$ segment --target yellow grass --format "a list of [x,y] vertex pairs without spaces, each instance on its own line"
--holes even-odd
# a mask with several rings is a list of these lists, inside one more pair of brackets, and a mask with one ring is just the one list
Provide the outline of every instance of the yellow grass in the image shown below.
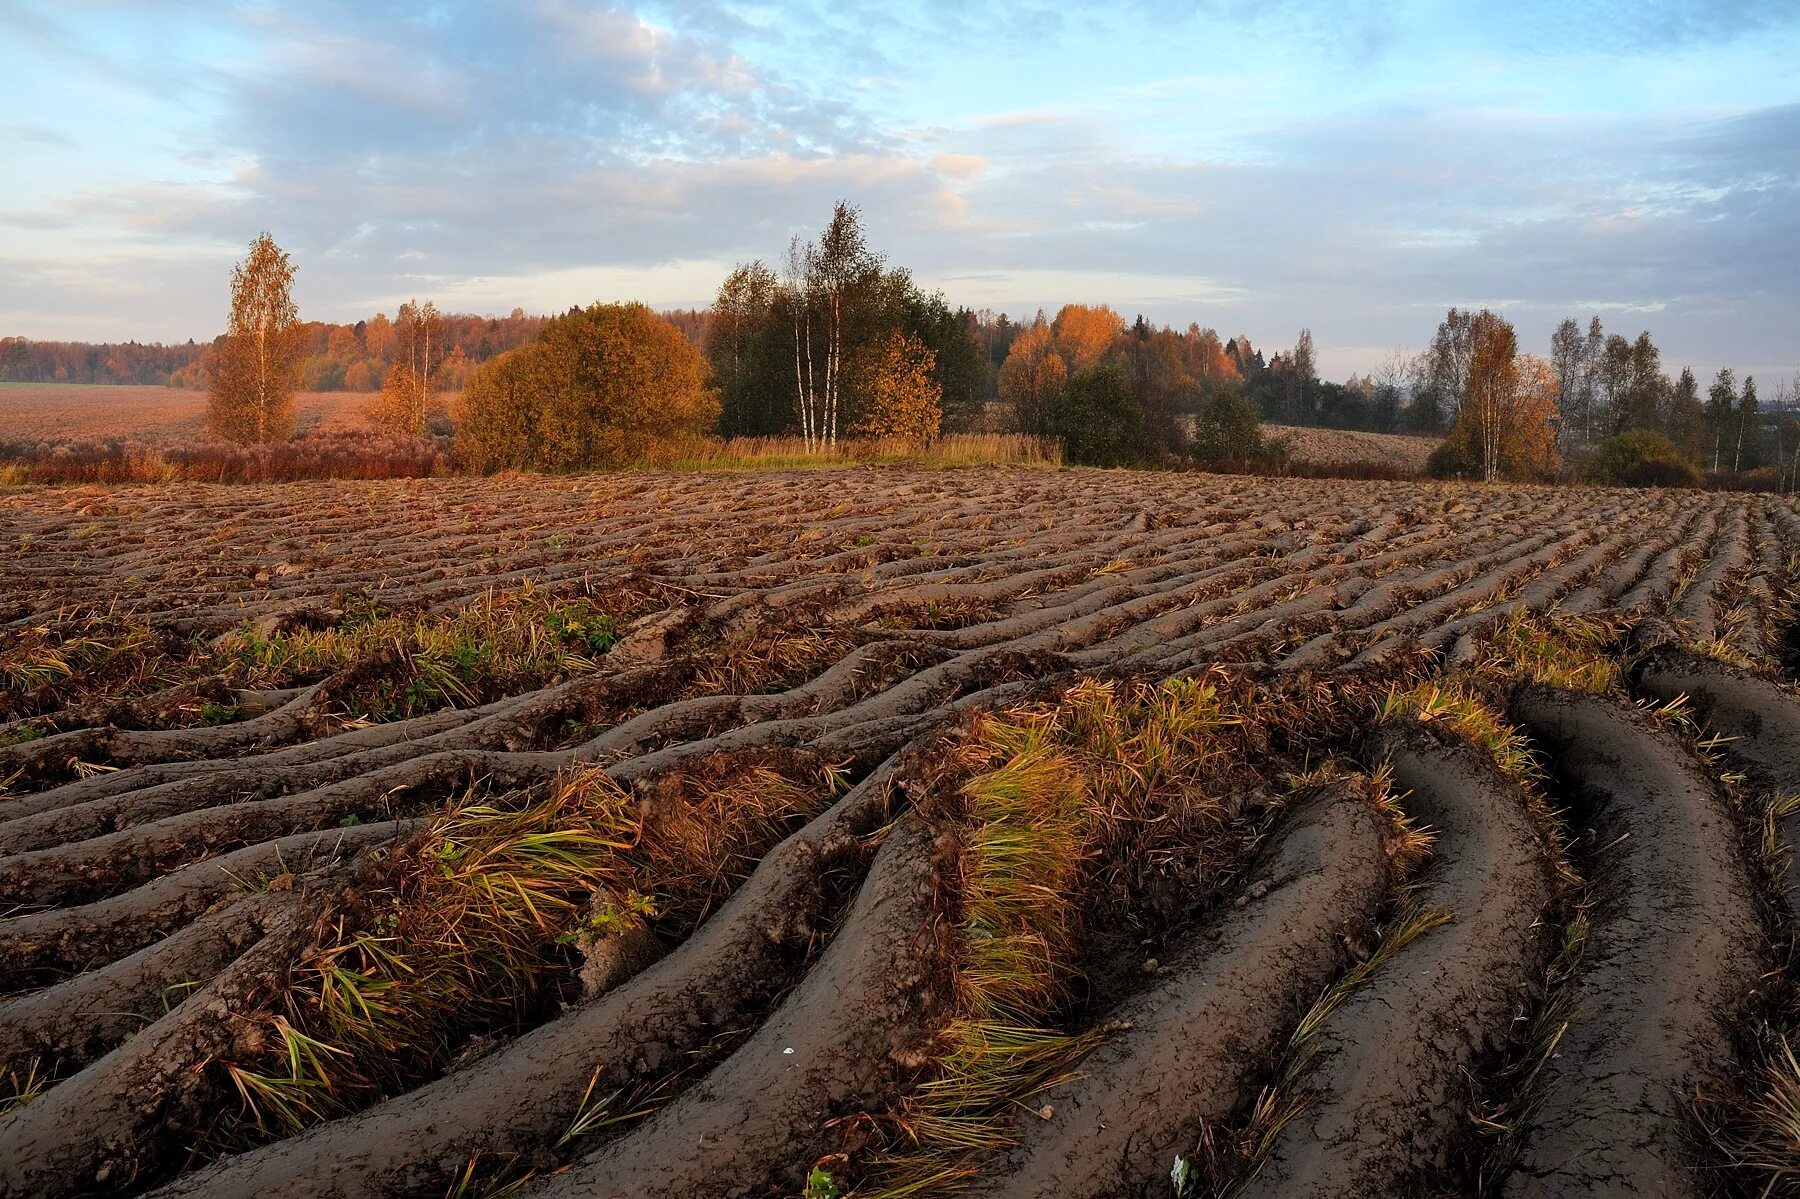
[[870,465],[903,465],[941,467],[995,463],[1031,466],[1059,466],[1063,458],[1058,440],[1017,434],[969,433],[944,435],[928,441],[898,437],[866,438],[840,441],[835,447],[809,446],[800,437],[737,437],[724,440],[709,438],[667,464],[672,469],[705,470],[801,468]]

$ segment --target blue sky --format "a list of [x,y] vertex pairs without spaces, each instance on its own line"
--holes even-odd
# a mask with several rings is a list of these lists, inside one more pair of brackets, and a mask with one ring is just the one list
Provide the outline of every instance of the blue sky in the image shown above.
[[791,233],[816,230],[838,196],[862,204],[873,243],[956,302],[1021,314],[1079,299],[1183,325],[1192,319],[1276,348],[1310,325],[1328,375],[1372,367],[1391,347],[1418,347],[1450,304],[1500,307],[1540,353],[1559,318],[1597,314],[1615,332],[1652,331],[1668,362],[1787,376],[1800,359],[1800,3],[1656,0],[1494,4],[1124,0],[1100,10],[1016,2],[602,4],[579,0],[455,4],[0,1],[0,333],[95,339],[204,339],[223,326],[229,265],[264,227],[295,255],[305,316],[350,320],[418,294],[453,310],[544,310],[615,297],[702,305],[734,260],[777,256]]

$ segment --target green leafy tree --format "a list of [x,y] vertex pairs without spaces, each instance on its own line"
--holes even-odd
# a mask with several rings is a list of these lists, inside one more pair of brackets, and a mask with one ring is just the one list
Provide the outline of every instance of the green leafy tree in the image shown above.
[[1213,389],[1205,395],[1196,414],[1192,450],[1194,457],[1204,463],[1236,463],[1273,461],[1281,457],[1281,448],[1264,437],[1260,418],[1256,406],[1238,387],[1228,384]]
[[1617,434],[1599,443],[1584,464],[1584,475],[1590,482],[1637,487],[1698,487],[1702,480],[1697,469],[1665,435],[1651,430],[1635,429]]
[[726,435],[774,435],[794,428],[794,407],[785,384],[789,384],[777,322],[781,291],[780,279],[759,260],[736,267],[720,287],[706,330],[705,349],[720,396],[721,408],[720,429]]
[[1738,399],[1734,373],[1730,368],[1721,368],[1710,386],[1704,409],[1708,437],[1712,450],[1712,471],[1716,473],[1721,469],[1725,450],[1731,443],[1732,430],[1736,419]]
[[1691,369],[1684,368],[1673,387],[1666,389],[1661,423],[1662,429],[1683,456],[1695,463],[1700,462],[1707,446],[1707,416],[1698,395],[1696,379]]
[[904,268],[888,269],[882,256],[869,247],[857,208],[840,201],[817,241],[791,240],[780,277],[757,261],[737,267],[720,288],[705,336],[707,357],[721,392],[723,432],[761,435],[796,430],[812,443],[825,445],[869,427],[863,412],[875,399],[864,386],[868,375],[858,367],[896,334],[912,337],[930,351],[946,428],[971,428],[981,419],[988,394],[988,364],[974,335],[972,314],[950,308],[941,293],[924,293]]
[[1086,465],[1125,465],[1143,462],[1148,457],[1143,414],[1126,369],[1119,363],[1097,363],[1075,373],[1050,409],[1050,432],[1063,440],[1066,460]]

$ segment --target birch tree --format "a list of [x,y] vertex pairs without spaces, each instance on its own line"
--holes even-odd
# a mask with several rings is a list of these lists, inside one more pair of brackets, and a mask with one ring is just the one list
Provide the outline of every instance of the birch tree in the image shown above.
[[266,444],[286,439],[293,431],[292,396],[296,385],[303,334],[291,293],[295,270],[289,257],[265,231],[251,243],[245,260],[234,266],[231,281],[231,312],[208,393],[209,426],[215,434],[240,443]]
[[851,337],[865,303],[872,299],[882,280],[882,261],[867,245],[857,207],[839,200],[827,225],[816,243],[790,239],[781,291],[791,325],[798,417],[807,446],[836,446],[844,412],[845,363],[852,349]]
[[428,432],[428,417],[436,402],[438,369],[443,352],[442,317],[430,299],[421,305],[416,300],[401,305],[394,325],[396,352],[395,362],[370,413],[372,421],[378,428],[398,436],[421,437]]
[[1709,432],[1713,441],[1712,470],[1716,474],[1721,468],[1723,447],[1736,415],[1738,397],[1734,372],[1729,368],[1721,368],[1710,387],[1704,410]]
[[1760,419],[1760,409],[1754,377],[1746,376],[1736,415],[1736,439],[1732,470],[1740,473],[1745,467],[1745,446],[1748,439],[1750,447],[1749,463],[1753,467],[1759,464],[1759,441],[1761,429]]
[[1518,382],[1516,335],[1510,324],[1484,309],[1469,325],[1469,365],[1462,406],[1464,418],[1470,421],[1475,432],[1484,480],[1492,482],[1500,477],[1500,443]]

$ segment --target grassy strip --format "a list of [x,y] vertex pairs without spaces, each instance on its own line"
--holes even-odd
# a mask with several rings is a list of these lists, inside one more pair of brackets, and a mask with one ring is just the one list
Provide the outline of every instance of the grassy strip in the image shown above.
[[519,686],[591,671],[621,633],[630,597],[611,596],[610,601],[557,594],[527,586],[487,595],[448,617],[389,612],[373,601],[358,604],[330,627],[266,631],[247,624],[206,642],[172,640],[130,614],[98,613],[24,631],[0,655],[0,720],[43,714],[54,724],[56,711],[78,706],[108,709],[174,686],[207,686],[219,692],[218,696],[190,695],[169,713],[171,726],[219,724],[242,715],[224,700],[233,689],[268,690],[304,684],[359,665],[380,665],[379,675],[337,699],[353,719],[394,720],[453,704],[472,705]]
[[1485,753],[1506,775],[1525,786],[1533,786],[1541,782],[1544,773],[1526,738],[1504,721],[1480,695],[1463,685],[1453,681],[1427,683],[1408,689],[1391,689],[1378,712],[1383,721],[1409,719],[1425,724],[1436,722]]
[[230,686],[257,689],[282,687],[380,659],[388,661],[381,678],[371,680],[364,695],[343,698],[362,710],[354,714],[370,720],[397,720],[449,705],[471,706],[524,680],[538,680],[589,672],[620,635],[621,619],[585,598],[562,598],[527,586],[517,591],[487,596],[447,617],[389,613],[373,606],[329,628],[265,634],[245,626],[215,640],[197,666],[201,673],[218,673]]
[[[1230,733],[1241,723],[1213,678],[1133,685],[1089,680],[1069,689],[1058,704],[1028,706],[974,718],[948,769],[960,786],[933,789],[921,811],[957,833],[962,849],[954,909],[960,912],[954,1016],[945,1024],[932,1076],[902,1100],[893,1116],[889,1146],[864,1165],[854,1195],[883,1199],[960,1193],[984,1157],[1012,1143],[1012,1120],[1069,1073],[1108,1030],[1064,1031],[1056,1021],[1069,1000],[1085,925],[1133,888],[1133,870],[1178,845],[1213,869],[1244,850],[1229,833],[1242,814],[1220,798],[1220,783],[1236,776],[1230,760],[1240,751]],[[828,1170],[846,1162],[822,1162],[811,1186],[821,1196],[840,1187]]]
[[1591,694],[1602,694],[1619,689],[1623,677],[1619,651],[1624,626],[1613,620],[1553,612],[1536,618],[1516,611],[1485,639],[1485,656],[1472,672],[1479,677],[1504,680],[1510,683],[1525,681]]
[[439,1074],[477,1037],[529,1027],[575,996],[578,957],[601,958],[632,936],[679,940],[732,890],[769,846],[827,803],[842,781],[834,771],[795,758],[776,767],[717,760],[699,764],[645,797],[625,790],[597,769],[570,771],[548,787],[482,801],[472,796],[438,816],[422,839],[379,862],[372,880],[292,973],[280,1009],[271,1010],[236,1060],[214,1063],[243,1102],[218,1138],[289,1133]]
[[945,467],[996,464],[1049,467],[1062,465],[1062,446],[1058,439],[1016,434],[962,433],[923,439],[896,437],[846,439],[833,445],[811,444],[799,437],[737,437],[726,439],[708,439],[665,463],[646,464],[681,470],[836,468],[869,465],[901,465],[927,467]]

